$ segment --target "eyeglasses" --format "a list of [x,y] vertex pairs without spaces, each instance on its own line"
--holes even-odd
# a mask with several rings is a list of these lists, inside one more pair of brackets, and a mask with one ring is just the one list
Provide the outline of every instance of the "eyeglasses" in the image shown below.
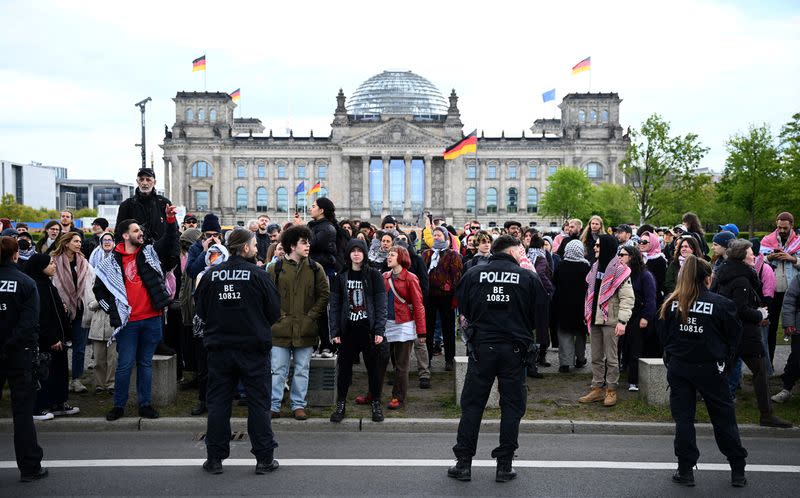
[[619,253],[619,256],[622,257],[628,257],[631,256],[627,253]]

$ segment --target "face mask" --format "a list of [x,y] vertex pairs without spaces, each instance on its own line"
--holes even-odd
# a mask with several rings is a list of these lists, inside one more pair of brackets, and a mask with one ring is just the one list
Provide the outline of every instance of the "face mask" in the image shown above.
[[18,242],[19,249],[20,251],[24,251],[29,250],[31,246],[30,242],[26,239],[19,239]]

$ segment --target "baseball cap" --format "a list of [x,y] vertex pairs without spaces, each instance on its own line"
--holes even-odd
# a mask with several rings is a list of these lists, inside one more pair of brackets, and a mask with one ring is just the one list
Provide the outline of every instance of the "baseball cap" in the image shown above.
[[614,232],[626,232],[630,234],[632,234],[632,229],[630,225],[626,224],[622,224],[615,227],[613,228]]
[[719,225],[720,231],[727,231],[731,232],[736,236],[738,237],[739,233],[740,232],[738,226],[732,223],[731,223],[723,225]]
[[184,218],[184,223],[189,222],[194,223],[198,223],[198,219],[194,214],[188,213]]
[[146,168],[140,168],[137,174],[137,177],[146,176],[151,177],[155,179],[156,177],[154,170],[151,168],[144,167]]

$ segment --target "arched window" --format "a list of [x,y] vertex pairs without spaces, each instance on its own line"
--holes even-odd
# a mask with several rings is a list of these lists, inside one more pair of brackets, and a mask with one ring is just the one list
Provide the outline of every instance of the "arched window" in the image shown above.
[[592,109],[590,113],[590,121],[592,124],[596,124],[597,122],[597,111],[596,109]]
[[496,179],[497,177],[497,164],[495,163],[488,163],[487,168],[487,178],[490,179]]
[[527,206],[527,213],[536,213],[538,210],[538,190],[532,187],[527,189],[527,195],[526,204]]
[[198,122],[202,122],[201,123],[205,121],[205,110],[201,108],[199,109],[198,110]]
[[477,177],[477,168],[476,163],[472,162],[467,164],[467,178],[470,179],[476,179]]
[[475,213],[476,207],[476,188],[468,188],[466,192],[466,213]]
[[212,108],[209,111],[209,119],[210,123],[215,123],[217,119],[217,113],[216,109]]
[[557,172],[558,168],[558,165],[556,164],[552,164],[548,165],[548,177],[553,175]]
[[204,161],[198,161],[192,164],[192,177],[204,178],[212,176],[212,166]]
[[247,205],[248,201],[247,197],[247,189],[244,187],[238,187],[236,190],[236,207],[237,211],[247,211]]
[[277,212],[284,213],[288,211],[288,193],[286,187],[279,187],[276,192],[276,198],[277,202],[276,207]]
[[277,175],[278,179],[283,179],[287,178],[287,169],[286,171],[287,166],[285,162],[280,161],[276,163]]
[[507,212],[512,213],[517,212],[517,204],[518,194],[517,189],[512,187],[508,189],[507,193],[506,206]]
[[243,164],[238,164],[237,167],[237,178],[245,178],[246,176],[246,166]]
[[601,179],[603,175],[603,171],[602,167],[599,163],[595,162],[589,162],[585,167],[587,175],[590,180],[596,180]]
[[578,113],[578,120],[579,122],[584,123],[586,120],[586,114],[584,110],[582,109],[580,109]]
[[497,213],[497,189],[493,188],[489,188],[487,191],[486,198],[487,207],[486,209],[487,213]]
[[265,178],[266,176],[266,165],[264,164],[258,164],[257,167],[257,174],[259,178]]
[[517,173],[518,167],[517,163],[513,162],[507,165],[507,178],[510,179],[517,179]]
[[185,112],[185,121],[190,122],[192,122],[194,120],[194,116],[193,109],[191,108],[187,108]]
[[266,211],[268,208],[268,198],[267,189],[264,187],[259,187],[256,191],[256,209],[259,211]]
[[609,119],[609,113],[607,109],[603,109],[601,112],[600,117],[601,122],[604,123],[608,123]]
[[527,171],[529,180],[530,179],[536,179],[538,176],[538,164],[534,162],[530,162],[532,163],[528,163],[528,171]]

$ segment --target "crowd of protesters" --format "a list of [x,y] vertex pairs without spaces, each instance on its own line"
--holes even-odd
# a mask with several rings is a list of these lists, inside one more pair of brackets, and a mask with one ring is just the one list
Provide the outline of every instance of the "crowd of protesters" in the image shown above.
[[[383,409],[400,410],[408,403],[409,375],[415,366],[419,389],[430,389],[434,359],[441,356],[446,372],[454,369],[457,331],[466,325],[458,312],[457,289],[464,273],[491,260],[491,242],[503,233],[516,237],[521,245],[519,264],[537,274],[550,299],[549,328],[531,331],[540,348],[536,364],[529,367],[528,377],[542,377],[536,366],[548,366],[547,350],[558,348],[558,373],[590,367],[593,380],[579,402],[615,406],[622,373],[629,391],[638,391],[638,359],[663,356],[657,333],[659,307],[676,289],[683,264],[690,255],[711,261],[713,272],[710,290],[734,302],[742,332],[729,375],[732,398],[736,397],[743,362],[751,371],[762,426],[791,426],[773,414],[772,403],[786,403],[800,374],[800,236],[788,211],[777,215],[775,231],[760,239],[741,238],[735,224],[722,225],[709,246],[699,218],[690,212],[674,227],[621,225],[607,228],[602,217],[566,220],[558,233],[546,233],[510,220],[502,227],[485,227],[476,219],[457,229],[425,213],[424,227],[403,227],[393,216],[385,216],[378,227],[365,220],[337,220],[333,201],[320,197],[312,203],[308,224],[298,216],[284,224],[273,223],[266,214],[225,232],[216,214],[186,215],[179,227],[169,200],[155,193],[155,173],[146,167],[138,173],[136,195],[123,203],[112,233],[105,218],[94,219],[91,235],[76,229],[68,210],[56,221],[48,222],[36,245],[23,222],[1,233],[17,239],[19,247],[18,267],[34,279],[40,298],[39,345],[52,355],[50,374],[38,392],[34,418],[44,420],[80,412],[69,400],[69,393],[85,393],[84,360],[87,345],[91,345],[94,394],[114,397],[108,421],[124,416],[131,370],[137,365],[137,400],[140,416],[154,418],[159,414],[151,405],[151,367],[154,353],[177,354],[180,388],[199,391],[192,415],[206,414],[207,352],[203,343],[203,328],[195,315],[195,291],[207,270],[229,259],[228,237],[236,230],[249,230],[255,235],[257,251],[254,262],[273,280],[280,296],[281,317],[271,327],[271,416],[306,420],[310,362],[313,357],[336,358],[338,401],[329,420],[343,421],[354,365],[364,361],[369,389],[355,397],[356,404],[370,405],[374,421],[383,421]],[[778,340],[791,341],[791,352],[782,374],[783,389],[771,396],[767,388]],[[384,398],[384,386],[391,363],[392,391]],[[248,403],[242,388],[239,403]],[[282,408],[288,390],[288,412]]]

